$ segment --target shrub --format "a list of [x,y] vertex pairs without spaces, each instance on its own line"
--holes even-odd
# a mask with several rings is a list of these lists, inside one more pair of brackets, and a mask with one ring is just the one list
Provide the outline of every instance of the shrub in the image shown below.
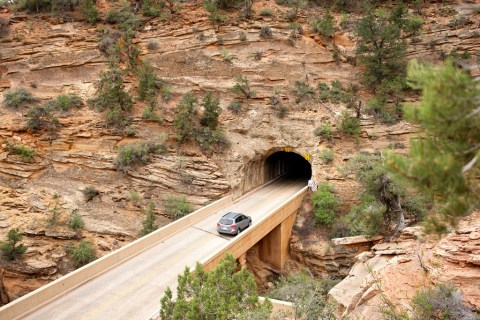
[[197,105],[197,98],[187,92],[182,98],[182,99],[176,107],[176,114],[174,124],[176,128],[177,134],[177,139],[181,142],[195,138],[194,137],[196,125]]
[[17,245],[17,243],[21,241],[23,237],[18,228],[14,228],[9,230],[7,234],[7,241],[0,243],[0,250],[2,253],[3,257],[10,261],[16,260],[18,258],[22,255],[27,251],[27,247],[22,244]]
[[239,113],[241,110],[242,106],[241,102],[237,100],[232,100],[234,101],[231,101],[227,108],[230,110],[235,113]]
[[133,204],[138,205],[140,203],[141,199],[141,197],[139,193],[135,191],[131,191],[129,194],[129,202],[130,200]]
[[73,108],[78,108],[84,105],[83,101],[81,97],[75,94],[68,94],[66,95],[60,95],[53,101],[48,104],[50,106],[54,109],[60,110],[66,112],[64,111],[68,111]]
[[320,19],[315,19],[312,21],[312,25],[313,31],[318,33],[324,37],[329,38],[333,36],[335,32],[334,21],[332,16],[328,12]]
[[222,48],[221,52],[222,60],[227,62],[231,62],[235,57],[228,52],[230,51],[226,48]]
[[261,15],[259,16],[273,16],[274,14],[274,10],[270,8],[263,8],[264,9],[261,9],[259,14]]
[[154,41],[149,41],[147,44],[147,49],[150,51],[154,51],[158,49],[160,48],[158,47],[160,47],[158,42]]
[[438,284],[432,288],[422,289],[416,292],[416,293],[412,300],[413,315],[412,320],[433,319],[476,319],[476,315],[463,305],[462,300],[462,295],[461,291],[455,288],[453,284],[448,283],[444,284]]
[[207,127],[202,128],[198,129],[195,135],[196,140],[203,152],[209,155],[215,152],[220,152],[229,146],[230,144],[223,131],[221,128],[217,128],[214,130]]
[[334,154],[333,150],[329,148],[324,148],[326,149],[322,149],[319,153],[319,157],[322,163],[325,164],[330,164],[333,162],[334,158]]
[[123,30],[127,30],[129,29],[134,30],[138,28],[141,24],[141,20],[134,13],[130,12],[126,8],[118,9],[115,8],[108,11],[105,21],[111,24],[120,24],[120,28]]
[[361,130],[360,124],[360,120],[358,118],[350,116],[351,115],[347,112],[345,110],[342,114],[340,126],[340,131],[345,134],[348,135],[355,137],[359,137]]
[[279,119],[283,119],[288,113],[288,109],[282,104],[280,104],[274,107],[275,114]]
[[327,141],[332,141],[333,139],[333,127],[329,124],[322,124],[314,130],[314,134],[315,136],[324,137],[322,138],[329,140]]
[[212,98],[212,92],[207,92],[202,101],[201,105],[204,110],[202,118],[200,120],[200,124],[207,127],[212,130],[214,130],[217,128],[219,121],[219,117],[221,113],[222,109],[220,107],[220,102],[219,98]]
[[163,100],[165,101],[169,101],[172,95],[172,90],[171,88],[167,86],[163,86],[161,89],[161,95]]
[[183,217],[188,214],[194,211],[193,207],[187,200],[186,196],[168,196],[165,203],[164,207],[166,215],[176,220]]
[[95,260],[96,258],[95,254],[95,250],[92,243],[88,241],[81,240],[77,247],[73,248],[70,254],[70,256],[76,268],[78,268],[91,262]]
[[162,7],[166,4],[163,2],[152,0],[145,0],[143,1],[142,12],[143,16],[150,17],[156,17],[160,16],[162,9]]
[[137,76],[139,82],[137,92],[138,90],[139,99],[142,101],[153,98],[155,97],[162,84],[161,80],[156,73],[154,68],[148,61],[144,61],[141,66],[137,71]]
[[82,193],[86,202],[93,200],[93,198],[100,194],[100,192],[93,186],[86,186],[82,191]]
[[98,21],[99,19],[99,13],[95,5],[95,4],[94,0],[82,0],[82,14],[85,20],[90,23],[94,23]]
[[163,121],[162,117],[157,115],[155,112],[155,110],[157,107],[156,101],[152,101],[148,104],[150,105],[144,109],[142,113],[142,118],[148,121],[156,122],[160,123]]
[[125,126],[128,115],[131,110],[133,102],[131,97],[125,90],[123,82],[123,74],[121,69],[120,69],[117,61],[113,60],[109,64],[109,69],[100,73],[100,78],[96,95],[87,102],[99,112],[107,111],[106,116],[106,121],[108,126],[113,126],[118,127]]
[[332,188],[328,184],[324,183],[320,183],[316,192],[312,194],[312,203],[315,217],[320,223],[329,225],[333,223],[337,210],[339,206],[339,202],[337,198],[334,194]]
[[234,79],[236,84],[232,87],[231,91],[236,94],[240,94],[244,96],[246,99],[255,97],[256,93],[255,92],[251,90],[248,80],[245,76],[241,75],[237,75]]
[[0,17],[0,39],[8,36],[8,35],[10,31],[9,24],[10,24],[10,20],[4,17]]
[[270,26],[262,26],[260,30],[260,35],[259,33],[260,38],[264,39],[268,39],[272,38],[272,31]]
[[158,229],[158,228],[159,227],[154,224],[157,218],[155,215],[155,205],[153,202],[149,202],[144,212],[146,216],[142,223],[143,227],[139,232],[139,236],[144,236]]
[[113,52],[116,45],[121,36],[121,34],[119,31],[115,30],[108,29],[104,29],[102,32],[98,46],[98,49],[104,53],[109,54]]
[[60,213],[58,209],[58,201],[56,201],[54,206],[51,211],[50,209],[51,214],[49,218],[47,220],[47,225],[48,227],[52,227],[58,224],[60,217]]
[[165,146],[166,136],[162,135],[157,141],[146,141],[127,144],[118,148],[117,153],[117,157],[114,163],[117,169],[117,170],[126,171],[129,167],[141,165],[148,163],[152,154],[162,153],[166,150]]
[[14,145],[7,142],[6,144],[9,151],[11,153],[19,155],[22,159],[24,161],[29,161],[35,157],[36,153],[34,150],[28,148],[28,147],[20,145]]
[[38,99],[32,96],[31,93],[24,88],[19,88],[15,90],[6,91],[3,95],[4,95],[4,101],[3,103],[5,107],[10,108],[17,109],[21,107],[29,104],[38,101]]
[[326,279],[316,279],[304,273],[291,274],[287,277],[282,277],[275,284],[274,288],[266,293],[267,297],[284,301],[288,301],[293,303],[293,315],[286,314],[284,318],[301,319],[336,319],[334,305],[328,302],[327,295],[329,290],[339,282],[338,280]]
[[72,213],[68,222],[68,227],[78,232],[79,230],[83,229],[84,225],[84,222],[82,218],[75,209]]
[[239,36],[240,41],[242,41],[242,42],[247,40],[247,38],[246,33],[242,31]]
[[327,84],[322,82],[321,82],[317,84],[317,88],[319,92],[319,97],[321,101],[325,102],[329,100],[330,92],[330,90]]
[[310,98],[314,96],[315,92],[314,88],[313,88],[309,86],[304,82],[299,80],[295,82],[295,86],[293,90],[293,92],[297,97],[297,103],[305,98]]
[[204,2],[215,2],[216,6],[221,9],[235,8],[242,4],[243,0],[213,0],[209,1],[205,0]]
[[60,125],[59,120],[53,116],[50,106],[46,105],[47,106],[38,106],[33,108],[29,110],[26,116],[27,120],[26,128],[34,132],[45,131],[52,134],[59,129]]

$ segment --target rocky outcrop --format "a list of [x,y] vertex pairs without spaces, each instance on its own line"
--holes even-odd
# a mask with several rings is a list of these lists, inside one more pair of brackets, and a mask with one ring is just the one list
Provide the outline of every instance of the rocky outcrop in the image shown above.
[[436,283],[451,282],[463,292],[464,303],[476,309],[480,306],[480,296],[478,290],[480,282],[480,269],[477,264],[480,256],[480,222],[478,214],[474,214],[463,221],[457,230],[443,239],[438,243],[433,239],[428,240],[419,227],[412,227],[406,228],[396,242],[388,242],[375,245],[371,251],[364,252],[356,257],[356,262],[346,278],[333,288],[329,293],[329,297],[339,305],[339,314],[370,319],[382,319],[379,309],[387,300],[400,307],[408,307],[411,299],[418,289],[424,288]]

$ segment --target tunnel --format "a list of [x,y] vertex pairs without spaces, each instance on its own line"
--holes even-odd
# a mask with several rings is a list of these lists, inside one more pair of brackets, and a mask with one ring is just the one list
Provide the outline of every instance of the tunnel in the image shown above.
[[300,155],[293,152],[280,151],[272,154],[265,160],[264,169],[264,181],[267,182],[278,177],[283,175],[289,179],[302,179],[307,181],[311,178],[312,174],[312,170],[310,162]]

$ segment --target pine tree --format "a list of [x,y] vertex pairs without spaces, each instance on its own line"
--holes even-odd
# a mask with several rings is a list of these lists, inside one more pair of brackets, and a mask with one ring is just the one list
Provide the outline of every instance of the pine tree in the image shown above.
[[193,273],[186,267],[183,273],[178,276],[177,297],[173,299],[172,291],[168,287],[161,301],[160,320],[175,320],[180,319],[185,320],[214,319],[218,320],[235,319],[251,319],[250,315],[254,313],[256,319],[268,319],[272,309],[270,301],[262,303],[258,301],[257,289],[253,275],[245,268],[236,273],[237,264],[232,254],[227,254],[213,271],[207,272],[202,265],[198,262]]
[[208,92],[204,97],[201,105],[204,109],[204,113],[202,119],[201,117],[200,123],[204,126],[208,127],[209,129],[214,130],[217,128],[219,121],[219,116],[222,110],[220,107],[220,103],[219,98],[212,98],[212,93]]
[[424,132],[421,137],[411,140],[409,157],[405,158],[391,154],[388,158],[388,164],[392,171],[400,174],[411,182],[416,187],[435,201],[434,211],[427,219],[428,224],[435,232],[444,232],[448,229],[448,225],[454,225],[458,217],[466,215],[479,206],[480,202],[480,186],[478,179],[480,172],[479,160],[480,154],[480,107],[479,103],[480,87],[470,75],[463,71],[456,69],[452,62],[448,62],[437,69],[413,62],[408,67],[408,79],[411,87],[422,91],[422,98],[419,104],[408,106],[405,111],[407,119],[421,126]]
[[22,244],[17,245],[17,243],[21,241],[23,237],[18,228],[8,230],[7,238],[7,242],[1,243],[0,246],[0,250],[5,258],[10,261],[12,261],[16,259],[27,251],[27,247]]

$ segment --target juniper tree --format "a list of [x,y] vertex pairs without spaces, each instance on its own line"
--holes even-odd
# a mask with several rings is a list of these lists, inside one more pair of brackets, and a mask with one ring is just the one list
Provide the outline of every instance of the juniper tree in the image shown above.
[[272,309],[269,299],[261,304],[258,299],[257,289],[253,275],[245,268],[236,273],[237,264],[232,254],[227,254],[212,271],[206,271],[200,263],[196,264],[195,271],[191,272],[188,267],[178,277],[177,297],[173,299],[172,289],[168,288],[161,300],[160,320],[175,320],[180,319],[184,320],[215,319],[219,320],[234,319],[251,319],[250,315],[255,314],[255,319],[268,319]]
[[21,241],[23,237],[18,228],[14,228],[9,230],[7,234],[7,241],[0,244],[0,250],[2,254],[7,260],[12,261],[16,259],[27,251],[27,247],[22,244],[17,245],[17,243]]
[[[407,213],[411,221],[418,221],[425,211],[425,204],[424,199],[409,192],[406,184],[400,179],[387,170],[381,155],[361,153],[353,158],[349,162],[342,170],[344,174],[354,174],[356,179],[361,185],[359,196],[361,200],[360,204],[352,209],[345,219],[350,226],[353,234],[357,234],[364,233],[368,235],[373,235],[382,233],[392,235],[394,238],[405,226],[405,217]],[[392,224],[396,226],[393,233],[390,228]]]
[[435,232],[446,232],[448,225],[454,225],[458,217],[466,215],[479,206],[480,202],[478,195],[480,191],[480,185],[478,181],[480,170],[479,160],[480,154],[480,86],[469,74],[463,71],[456,69],[450,60],[436,69],[414,62],[409,65],[408,72],[408,80],[411,87],[422,92],[421,102],[405,108],[406,117],[411,121],[419,125],[425,131],[420,137],[411,140],[409,157],[405,158],[391,154],[388,158],[388,164],[392,171],[401,175],[434,201],[434,209],[427,219],[428,224]]
[[201,117],[200,123],[204,126],[208,127],[209,129],[214,130],[217,128],[219,121],[219,116],[222,110],[220,107],[220,102],[219,98],[212,98],[212,93],[208,92],[204,97],[202,101],[201,105],[204,109],[204,113],[202,119]]
[[394,18],[395,10],[389,15],[383,10],[371,11],[357,23],[357,31],[360,39],[356,52],[359,58],[360,63],[364,65],[363,80],[365,85],[369,88],[378,90],[377,86],[386,85],[385,83],[395,80],[396,78],[405,76],[406,60],[406,43],[401,37],[401,25],[395,22]]
[[189,93],[186,93],[182,98],[178,105],[176,107],[176,116],[174,122],[174,124],[177,130],[177,137],[180,142],[184,142],[185,141],[193,138],[194,136],[196,125],[196,121],[197,110],[196,106],[197,102],[197,98],[193,96]]

